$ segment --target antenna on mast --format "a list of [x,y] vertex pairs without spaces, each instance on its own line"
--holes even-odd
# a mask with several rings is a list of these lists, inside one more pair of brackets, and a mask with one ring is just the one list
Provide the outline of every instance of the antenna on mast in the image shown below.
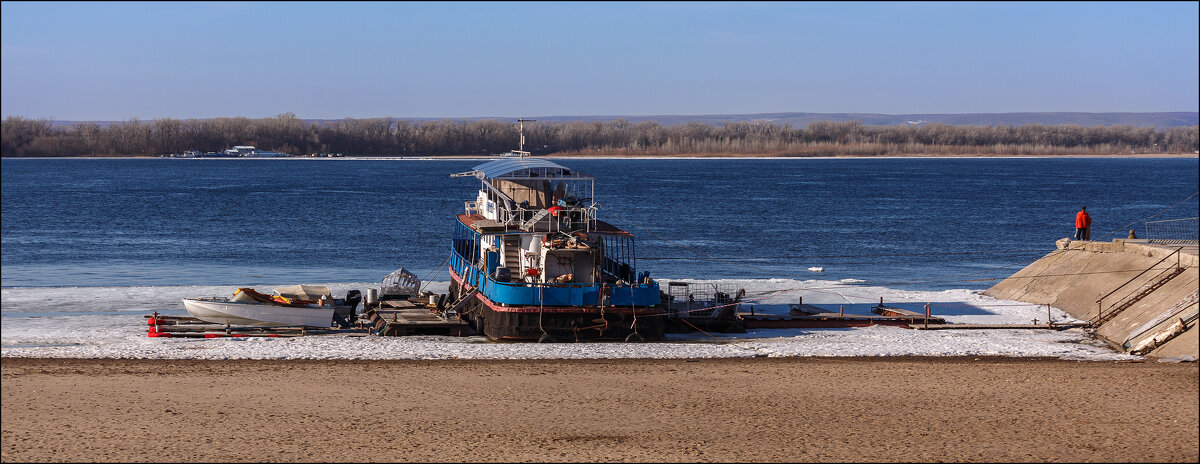
[[524,122],[532,122],[537,120],[518,118],[519,128],[519,132],[520,136],[519,141],[519,147],[518,151],[522,152],[524,151],[523,146],[525,142],[525,137],[523,133]]

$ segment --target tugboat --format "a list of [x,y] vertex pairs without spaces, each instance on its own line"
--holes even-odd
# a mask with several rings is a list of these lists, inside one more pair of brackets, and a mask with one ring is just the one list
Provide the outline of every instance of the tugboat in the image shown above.
[[599,205],[592,200],[595,178],[538,157],[499,158],[450,177],[475,177],[482,183],[475,200],[465,202],[465,211],[456,217],[448,266],[451,279],[449,301],[455,301],[453,308],[480,334],[494,340],[536,340],[540,342],[595,340],[662,340],[666,323],[659,286],[646,272],[636,272],[633,234],[595,218]]

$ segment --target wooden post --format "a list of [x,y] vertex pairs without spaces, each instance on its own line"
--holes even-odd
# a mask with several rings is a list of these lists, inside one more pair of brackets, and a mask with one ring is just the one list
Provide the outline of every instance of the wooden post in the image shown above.
[[844,316],[844,306],[840,305],[839,306],[839,316]]
[[925,315],[924,326],[925,329],[928,329],[929,320],[931,312],[930,303],[926,303],[925,308],[924,306],[925,311]]

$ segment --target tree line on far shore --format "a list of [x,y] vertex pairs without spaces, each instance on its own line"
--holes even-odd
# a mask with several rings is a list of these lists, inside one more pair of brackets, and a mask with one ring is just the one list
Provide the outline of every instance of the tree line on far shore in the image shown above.
[[[623,119],[599,122],[532,123],[525,126],[526,150],[538,154],[575,155],[668,155],[871,156],[904,155],[1083,155],[1147,153],[1194,153],[1200,150],[1200,126],[1176,127],[1160,130],[1152,127],[1052,125],[982,126],[935,124],[894,126],[871,126],[856,122],[815,122],[801,128],[764,122],[728,122],[717,125],[694,123],[665,126],[653,121],[633,123]],[[346,119],[327,122],[307,122],[288,112],[270,118],[156,119],[148,122],[132,119],[103,126],[87,121],[67,126],[55,125],[52,120],[9,117],[1,121],[0,155],[24,157],[53,156],[159,156],[190,151],[213,152],[244,144],[295,155],[338,154],[345,156],[403,156],[490,155],[516,149],[519,136],[515,123],[497,120],[469,120],[416,121],[393,118]]]

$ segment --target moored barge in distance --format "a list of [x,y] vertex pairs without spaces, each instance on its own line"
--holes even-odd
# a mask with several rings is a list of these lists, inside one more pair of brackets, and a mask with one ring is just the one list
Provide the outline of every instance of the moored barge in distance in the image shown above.
[[485,163],[451,177],[475,177],[482,183],[475,200],[465,202],[465,213],[457,215],[448,266],[451,279],[450,294],[461,315],[480,333],[492,339],[555,341],[600,340],[661,340],[665,324],[658,283],[645,272],[636,272],[633,234],[597,219],[598,204],[592,200],[595,178],[540,158],[506,158]]

